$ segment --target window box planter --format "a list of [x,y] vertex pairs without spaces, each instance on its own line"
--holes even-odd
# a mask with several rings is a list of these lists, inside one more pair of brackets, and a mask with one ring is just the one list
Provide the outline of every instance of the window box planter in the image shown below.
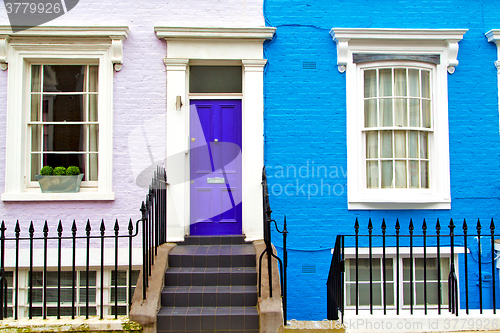
[[82,172],[81,174],[77,175],[65,175],[61,176],[49,175],[36,175],[36,178],[39,182],[42,193],[74,193],[80,191],[80,185],[84,175]]

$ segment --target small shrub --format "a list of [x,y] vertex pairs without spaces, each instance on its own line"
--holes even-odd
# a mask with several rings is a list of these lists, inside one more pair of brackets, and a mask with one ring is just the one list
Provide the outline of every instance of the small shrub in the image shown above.
[[54,169],[52,167],[48,166],[44,166],[40,171],[40,175],[53,175],[54,171]]
[[66,170],[66,175],[78,175],[80,174],[80,170],[78,166],[69,166]]
[[59,176],[66,175],[66,168],[61,166],[54,168],[54,173],[52,174]]

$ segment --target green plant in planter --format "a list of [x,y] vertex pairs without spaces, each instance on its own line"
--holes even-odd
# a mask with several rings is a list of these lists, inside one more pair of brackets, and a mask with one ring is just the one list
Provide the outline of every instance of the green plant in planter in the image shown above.
[[69,166],[66,170],[66,175],[78,175],[80,174],[80,170],[78,166]]
[[66,175],[66,168],[62,166],[60,166],[55,168],[54,169],[54,175],[59,176]]
[[36,175],[36,179],[38,180],[42,193],[64,193],[79,192],[80,188],[80,185],[84,175],[80,173],[79,167],[75,166],[70,166],[66,169],[65,167],[61,166],[54,168],[45,165],[40,171],[40,175]]
[[53,175],[54,171],[54,169],[52,167],[48,166],[44,166],[40,171],[40,175],[44,175],[45,176],[49,175]]

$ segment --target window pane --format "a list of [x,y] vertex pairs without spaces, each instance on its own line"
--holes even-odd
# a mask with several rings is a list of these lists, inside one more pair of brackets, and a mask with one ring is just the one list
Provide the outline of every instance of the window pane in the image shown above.
[[416,99],[411,99],[409,100],[410,114],[410,126],[413,127],[420,127],[420,100]]
[[428,177],[429,179],[428,170],[428,162],[421,162],[421,188],[429,188],[429,182]]
[[42,130],[42,126],[36,125],[32,125],[31,128],[31,151],[34,152],[41,152],[41,144]]
[[31,92],[40,92],[41,90],[41,66],[39,65],[32,65],[31,68]]
[[376,127],[377,125],[377,100],[373,99],[369,100],[365,100],[364,104],[365,106],[365,127]]
[[378,132],[374,131],[375,132],[367,132],[366,135],[366,157],[369,158],[377,158],[378,156]]
[[418,169],[419,162],[417,161],[409,161],[410,173],[410,187],[413,188],[419,188],[419,167]]
[[33,121],[40,121],[40,104],[41,94],[33,94],[31,97],[31,115],[30,120]]
[[394,82],[395,96],[407,96],[406,87],[407,89],[406,74],[406,69],[403,69],[399,68],[394,70]]
[[382,166],[382,188],[388,188],[392,187],[393,175],[393,162],[391,161],[383,161],[381,162]]
[[394,288],[394,284],[392,283],[386,283],[386,303],[388,306],[391,305],[395,305]]
[[404,305],[410,305],[411,301],[410,303],[411,298],[410,293],[410,283],[408,282],[404,283],[403,284],[403,293]]
[[370,305],[370,291],[369,284],[359,284],[359,305],[362,306],[366,306]]
[[94,152],[98,152],[98,146],[99,130],[98,132],[99,126],[97,125],[89,125],[89,151]]
[[[126,286],[126,271],[118,271],[118,285],[121,286]],[[115,271],[113,270],[111,274],[111,286],[114,286],[116,278],[115,277]]]
[[189,89],[191,93],[242,93],[242,66],[190,66],[190,72]]
[[[125,287],[119,287],[118,290],[118,302],[126,302],[127,298],[126,300],[127,288]],[[114,302],[115,300],[115,290],[114,285],[111,289],[111,302]]]
[[368,70],[364,71],[364,96],[365,98],[372,97],[376,97],[377,93],[376,92],[376,86],[377,88],[376,81],[376,70]]
[[30,180],[33,181],[37,181],[35,176],[38,175],[42,167],[41,164],[41,155],[39,154],[31,154],[31,175]]
[[416,131],[409,131],[409,142],[408,146],[409,152],[408,154],[409,158],[418,158],[418,132]]
[[383,69],[379,70],[379,96],[392,96],[392,70],[390,69]]
[[379,110],[380,114],[380,126],[383,127],[392,127],[393,125],[393,120],[392,103],[392,99],[381,99],[380,102],[380,106]]
[[44,125],[44,151],[62,151],[71,152],[84,151],[85,145],[83,138],[84,130],[84,125],[61,125]]
[[425,70],[423,70],[421,71],[422,79],[422,97],[426,98],[430,98],[430,72]]
[[[85,173],[86,173],[86,180],[91,181],[97,181],[98,179],[98,154],[89,154],[89,164],[88,168]],[[82,168],[80,171],[83,172]]]
[[88,98],[89,98],[89,114],[88,121],[98,121],[98,96],[94,94],[90,94]]
[[43,121],[59,122],[70,121],[84,121],[84,103],[85,95],[44,95],[43,100]]
[[431,118],[430,120],[431,114],[431,105],[429,100],[422,100],[422,126],[428,128],[432,127],[431,126]]
[[395,157],[398,158],[405,158],[406,156],[406,132],[404,131],[395,131]]
[[[85,304],[86,302],[86,297],[87,293],[86,291],[86,287],[81,287],[79,290],[79,303],[81,304]],[[89,287],[89,303],[95,303],[96,301],[96,289],[91,287]]]
[[368,161],[367,164],[367,187],[370,188],[378,188],[379,186],[379,176],[378,161]]
[[85,169],[84,165],[85,155],[83,154],[63,154],[47,153],[43,153],[43,165],[53,166],[54,168],[58,166],[63,166],[67,168],[69,166],[78,166],[81,173],[85,173]]
[[394,100],[395,110],[395,126],[401,127],[406,126],[407,126],[407,99],[399,99],[399,98]]
[[381,131],[381,157],[384,158],[392,158],[393,156],[393,151],[392,146],[393,148],[392,141],[392,131]]
[[43,68],[44,71],[43,76],[43,92],[83,92],[84,84],[85,65],[44,65]]
[[419,70],[414,69],[410,69],[408,70],[409,90],[409,96],[416,97],[420,97],[420,89],[419,74]]
[[428,157],[428,134],[425,132],[420,132],[420,158],[423,159],[427,159]]
[[406,161],[395,161],[396,175],[396,188],[405,188],[407,187],[406,174]]
[[98,92],[98,66],[96,65],[91,65],[93,66],[89,66],[89,87],[88,91],[91,92]]
[[[95,286],[96,284],[96,271],[89,271],[88,277],[89,275],[88,283],[89,281],[89,286]],[[81,271],[80,274],[80,286],[86,286],[87,282],[87,272],[85,271]]]

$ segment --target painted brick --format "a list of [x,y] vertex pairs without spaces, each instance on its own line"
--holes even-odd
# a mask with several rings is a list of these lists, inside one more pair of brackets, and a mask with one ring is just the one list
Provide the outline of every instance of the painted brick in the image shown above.
[[[269,180],[273,218],[280,222],[286,213],[289,230],[289,319],[306,320],[321,320],[326,318],[326,284],[331,256],[336,234],[353,234],[354,221],[358,218],[365,233],[369,217],[374,223],[378,234],[383,217],[392,231],[397,217],[406,233],[410,217],[415,223],[416,229],[420,228],[424,217],[432,226],[439,217],[445,233],[450,217],[461,223],[465,217],[470,223],[469,230],[475,232],[475,221],[481,217],[484,232],[489,232],[489,222],[492,217],[500,223],[498,205],[500,200],[499,120],[495,45],[487,42],[484,33],[491,29],[499,29],[500,8],[490,1],[469,2],[464,0],[414,1],[403,0],[375,2],[363,0],[309,1],[289,0],[286,7],[280,0],[266,0],[264,5],[267,23],[277,28],[275,40],[266,44],[265,56],[268,60],[265,76],[265,163],[271,176]],[[315,178],[290,175],[282,177],[274,174],[280,165],[293,171],[314,162],[316,166],[336,167],[346,169],[346,132],[345,74],[338,73],[336,65],[336,45],[328,33],[332,27],[367,28],[469,28],[460,44],[458,59],[460,63],[453,75],[448,75],[450,159],[452,209],[443,211],[428,210],[406,211],[347,211],[347,181],[341,172],[338,178],[330,177]],[[307,195],[308,185],[314,193],[315,186],[320,186],[322,180],[337,190],[338,195]],[[305,274],[300,270],[304,263],[316,264],[316,274]],[[317,62],[316,70],[303,70],[302,62]],[[273,232],[273,243],[280,245],[281,237]],[[477,293],[477,286],[471,286],[471,290]],[[287,186],[289,195],[284,191]]]

